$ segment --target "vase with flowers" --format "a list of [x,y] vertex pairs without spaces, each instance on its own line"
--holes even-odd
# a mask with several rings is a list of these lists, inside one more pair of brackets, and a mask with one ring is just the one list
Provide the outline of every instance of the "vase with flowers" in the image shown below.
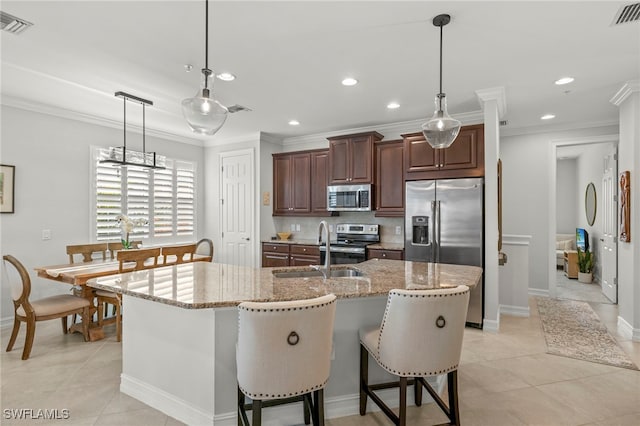
[[133,248],[131,246],[130,235],[133,231],[136,226],[143,226],[148,224],[148,220],[141,218],[132,219],[126,215],[121,214],[116,217],[117,222],[121,229],[122,233],[121,241],[124,250]]

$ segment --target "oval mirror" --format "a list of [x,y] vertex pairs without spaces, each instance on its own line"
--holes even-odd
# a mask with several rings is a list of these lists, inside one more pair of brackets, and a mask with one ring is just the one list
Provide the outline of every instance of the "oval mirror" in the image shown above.
[[593,183],[588,183],[585,194],[585,208],[586,218],[589,226],[593,226],[596,217],[597,205],[596,191]]

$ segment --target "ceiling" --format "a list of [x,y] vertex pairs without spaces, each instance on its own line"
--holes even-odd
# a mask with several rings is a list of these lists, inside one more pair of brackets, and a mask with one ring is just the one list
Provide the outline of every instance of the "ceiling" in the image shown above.
[[[433,17],[444,12],[453,16],[450,24],[444,27],[444,88],[452,116],[480,111],[476,90],[503,87],[506,97],[505,131],[541,128],[565,128],[618,123],[618,110],[609,101],[626,81],[640,79],[640,22],[612,26],[614,16],[626,2],[613,1],[497,2],[356,1],[352,2],[268,1],[214,1],[210,2],[209,66],[217,72],[229,71],[238,77],[232,82],[215,81],[214,94],[225,105],[241,104],[253,111],[230,114],[224,127],[213,137],[198,137],[189,130],[181,114],[180,101],[197,92],[204,60],[204,1],[2,1],[1,10],[35,24],[18,36],[2,32],[2,99],[5,104],[39,105],[121,123],[123,101],[113,96],[115,91],[124,91],[155,102],[146,115],[147,130],[207,142],[241,140],[262,131],[281,139],[428,118],[434,113],[433,99],[438,90],[439,30],[430,23]],[[358,86],[345,87],[339,82],[348,75],[360,80]],[[553,85],[556,78],[574,76],[575,82],[564,86]],[[392,111],[385,106],[393,100],[402,106]],[[127,121],[140,121],[133,110],[129,110]],[[556,119],[542,122],[541,115],[555,113]],[[299,127],[287,124],[293,118],[300,122]],[[193,72],[185,72],[185,64],[193,64]]]

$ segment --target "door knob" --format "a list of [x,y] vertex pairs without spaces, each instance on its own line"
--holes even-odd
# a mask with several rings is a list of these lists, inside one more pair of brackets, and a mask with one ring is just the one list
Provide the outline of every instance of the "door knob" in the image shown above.
[[244,240],[248,241],[251,239],[248,237],[243,238]]

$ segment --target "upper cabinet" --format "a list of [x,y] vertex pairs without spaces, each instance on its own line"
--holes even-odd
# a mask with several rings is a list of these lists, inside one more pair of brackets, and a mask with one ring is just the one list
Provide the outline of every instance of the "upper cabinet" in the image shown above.
[[331,215],[326,210],[326,190],[328,175],[328,150],[316,150],[273,154],[273,216],[280,216],[312,216]]
[[402,135],[404,140],[404,165],[405,169],[404,176],[405,180],[412,180],[484,176],[484,124],[463,126],[455,141],[449,148],[441,149],[434,149],[426,141],[422,133],[415,133]]
[[376,166],[375,189],[376,216],[402,217],[404,214],[404,179],[403,156],[403,140],[395,140],[397,141],[379,142],[375,143],[375,162]]
[[357,134],[340,136],[329,138],[329,184],[362,184],[373,183],[374,146],[374,142],[382,140],[383,136],[376,132],[368,132]]

